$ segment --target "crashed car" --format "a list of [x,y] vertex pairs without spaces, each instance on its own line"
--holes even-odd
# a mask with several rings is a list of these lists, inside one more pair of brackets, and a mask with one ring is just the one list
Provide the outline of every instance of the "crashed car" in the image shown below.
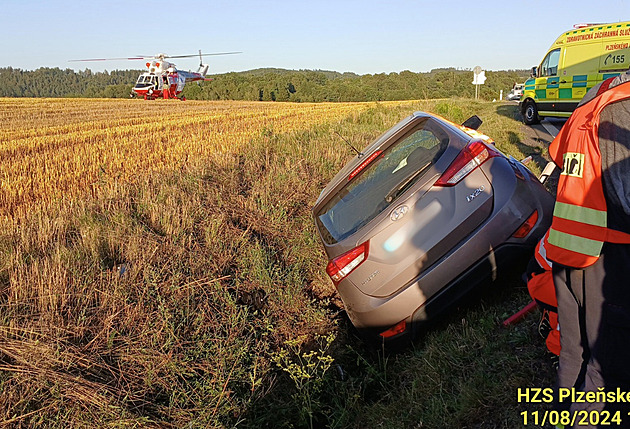
[[329,260],[326,270],[336,287],[351,321],[368,338],[391,340],[417,332],[419,327],[444,311],[475,286],[495,277],[500,271],[509,267],[515,258],[529,258],[536,243],[550,225],[554,199],[524,164],[499,152],[491,139],[475,130],[482,122],[475,116],[461,126],[432,114],[417,112],[396,125],[368,146],[345,166],[322,191],[313,208],[314,221]]

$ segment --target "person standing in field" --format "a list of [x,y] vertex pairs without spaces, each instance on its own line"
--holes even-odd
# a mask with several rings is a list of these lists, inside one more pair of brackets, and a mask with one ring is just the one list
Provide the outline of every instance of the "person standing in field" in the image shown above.
[[[558,388],[587,392],[630,391],[630,71],[617,77],[606,80],[589,91],[549,147],[550,156],[561,169],[552,224],[548,236],[547,256],[553,263],[553,276],[556,289],[561,340],[561,349],[558,372]],[[560,410],[593,412],[602,420],[608,412],[612,418],[619,412],[620,419],[613,420],[612,427],[630,427],[630,405],[615,401],[570,403],[566,399],[558,404]],[[587,419],[586,424],[574,427],[599,427],[597,421]]]

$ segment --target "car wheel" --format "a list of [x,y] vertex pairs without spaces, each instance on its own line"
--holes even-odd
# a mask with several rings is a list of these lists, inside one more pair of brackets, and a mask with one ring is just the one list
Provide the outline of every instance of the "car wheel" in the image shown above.
[[533,101],[527,101],[524,106],[522,113],[523,118],[523,122],[527,125],[531,125],[536,124],[540,122],[536,105]]

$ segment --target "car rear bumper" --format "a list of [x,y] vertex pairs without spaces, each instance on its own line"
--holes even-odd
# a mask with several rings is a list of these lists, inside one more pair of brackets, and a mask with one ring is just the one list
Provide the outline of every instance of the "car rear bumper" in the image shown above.
[[[532,253],[533,247],[529,245],[505,244],[492,251],[451,282],[445,286],[436,294],[427,299],[422,292],[420,285],[420,280],[409,286],[396,295],[386,299],[370,298],[372,307],[363,312],[358,312],[356,306],[352,311],[348,311],[348,315],[357,329],[367,339],[376,340],[381,339],[380,334],[401,321],[400,314],[409,314],[404,318],[407,327],[404,333],[386,339],[391,341],[417,334],[426,324],[444,313],[458,303],[462,297],[481,285],[495,279],[505,272],[519,266],[516,261],[526,262]],[[401,308],[400,301],[405,301],[405,308]],[[395,306],[395,310],[391,310],[391,306]],[[398,317],[392,318],[392,313]]]

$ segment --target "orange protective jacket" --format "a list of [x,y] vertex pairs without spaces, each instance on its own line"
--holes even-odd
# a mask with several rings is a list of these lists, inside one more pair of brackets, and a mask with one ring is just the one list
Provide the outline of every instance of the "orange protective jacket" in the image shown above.
[[607,206],[602,184],[601,155],[598,141],[599,118],[603,109],[610,104],[630,97],[630,82],[626,82],[609,89],[607,80],[594,98],[576,109],[549,147],[550,156],[562,170],[559,180],[556,201],[546,249],[548,259],[569,267],[583,268],[594,264],[599,257],[604,242],[621,243],[630,243],[630,234],[607,228]]

